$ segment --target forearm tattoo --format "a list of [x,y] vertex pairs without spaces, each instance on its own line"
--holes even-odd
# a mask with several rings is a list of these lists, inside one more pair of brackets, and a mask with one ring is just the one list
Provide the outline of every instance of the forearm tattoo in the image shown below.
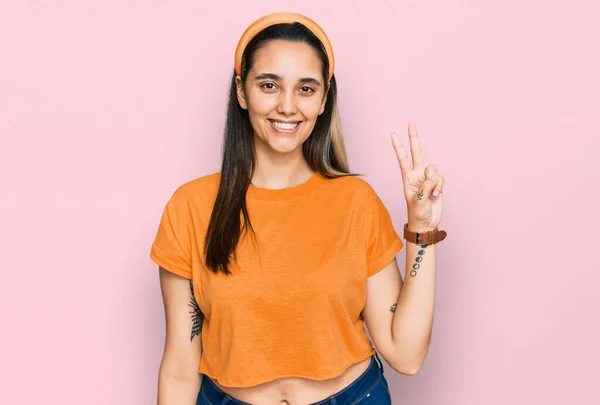
[[190,280],[191,301],[189,305],[192,309],[189,313],[192,314],[192,321],[191,342],[195,336],[200,335],[202,329],[202,325],[204,318],[204,316],[199,307],[196,301],[194,296],[194,292],[192,280]]
[[391,306],[390,311],[390,312],[394,313],[395,312],[397,307],[397,303],[395,303]]
[[415,259],[416,263],[413,264],[412,269],[410,272],[410,277],[415,277],[420,266],[420,263],[423,261],[423,257],[425,253],[425,249],[429,245],[425,244],[424,244],[420,246],[422,248],[418,251],[418,255]]

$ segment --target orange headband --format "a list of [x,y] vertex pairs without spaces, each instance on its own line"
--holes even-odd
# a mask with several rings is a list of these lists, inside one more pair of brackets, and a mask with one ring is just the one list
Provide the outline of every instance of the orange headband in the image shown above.
[[286,23],[292,23],[297,22],[302,24],[308,28],[323,44],[329,61],[329,81],[332,78],[334,70],[334,58],[332,46],[327,36],[321,27],[315,22],[309,18],[300,14],[284,12],[282,13],[274,13],[263,17],[257,20],[248,27],[242,36],[237,46],[235,56],[235,69],[237,74],[241,75],[242,56],[245,49],[254,36],[264,29],[275,24]]

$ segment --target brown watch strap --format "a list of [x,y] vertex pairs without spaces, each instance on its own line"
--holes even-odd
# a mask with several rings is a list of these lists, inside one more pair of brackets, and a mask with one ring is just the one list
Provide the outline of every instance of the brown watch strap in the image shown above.
[[405,223],[404,228],[404,238],[409,242],[420,244],[424,244],[428,245],[437,243],[445,239],[447,235],[447,232],[443,230],[438,230],[437,228],[431,231],[419,233],[420,232],[413,232],[408,229],[408,223]]

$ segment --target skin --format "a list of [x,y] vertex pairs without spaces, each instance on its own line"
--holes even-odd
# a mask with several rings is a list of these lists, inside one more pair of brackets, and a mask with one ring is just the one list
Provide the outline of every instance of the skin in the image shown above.
[[164,306],[166,321],[166,335],[164,352],[159,369],[158,382],[158,405],[183,404],[195,405],[202,381],[202,375],[197,372],[198,365],[200,361],[202,350],[201,339],[198,333],[198,324],[197,317],[201,315],[200,311],[189,307],[195,301],[190,288],[190,281],[163,268],[159,268],[159,278]]
[[[321,73],[322,65],[317,55],[309,45],[303,43],[284,41],[271,41],[256,53],[254,64],[249,72],[246,82],[243,86],[240,77],[236,78],[238,100],[243,109],[247,109],[254,133],[257,162],[255,173],[252,181],[255,186],[263,188],[277,189],[301,184],[313,174],[303,156],[301,146],[310,135],[319,115],[323,113],[325,107],[327,84]],[[301,126],[296,134],[279,134],[272,130],[268,119],[283,121],[302,121]]]
[[[321,63],[310,46],[302,43],[272,41],[258,51],[246,84],[237,78],[238,101],[242,107],[248,110],[256,141],[257,165],[252,182],[257,187],[275,189],[295,186],[305,182],[312,174],[302,154],[301,146],[308,137],[325,106],[326,80],[321,75]],[[404,282],[395,259],[379,272],[368,278],[366,305],[362,314],[375,346],[388,365],[398,372],[407,375],[415,375],[421,368],[430,344],[433,318],[435,287],[435,245],[421,245],[405,242],[407,276]],[[167,322],[167,341],[159,375],[159,405],[178,403],[191,405],[195,403],[203,376],[196,372],[202,351],[200,335],[202,314],[197,306],[188,280],[162,269],[160,273]],[[441,218],[443,177],[437,175],[437,168],[431,165],[423,168],[421,150],[414,123],[409,123],[409,136],[413,163],[411,163],[397,136],[393,135],[392,140],[401,170],[408,209],[408,228],[416,232],[425,232],[436,228]],[[213,381],[223,391],[244,402],[268,405],[296,405],[317,402],[343,389],[362,374],[369,365],[370,359],[351,365],[342,375],[332,379],[319,381],[297,378],[283,378],[252,387],[243,388],[225,387]],[[270,128],[269,119],[303,122],[297,134],[277,134]],[[303,78],[312,78],[320,83],[308,82]]]

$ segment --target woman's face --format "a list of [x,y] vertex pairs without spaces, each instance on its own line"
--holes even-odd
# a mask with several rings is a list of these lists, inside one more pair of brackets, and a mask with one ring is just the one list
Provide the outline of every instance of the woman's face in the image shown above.
[[300,42],[276,40],[267,43],[255,53],[254,63],[248,74],[244,90],[239,76],[237,78],[237,90],[238,100],[243,109],[247,109],[254,132],[256,147],[262,149],[267,148],[270,152],[287,153],[302,153],[301,145],[310,135],[318,117],[324,110],[326,100],[324,96],[325,84],[322,75],[322,65],[316,53],[310,45]]

